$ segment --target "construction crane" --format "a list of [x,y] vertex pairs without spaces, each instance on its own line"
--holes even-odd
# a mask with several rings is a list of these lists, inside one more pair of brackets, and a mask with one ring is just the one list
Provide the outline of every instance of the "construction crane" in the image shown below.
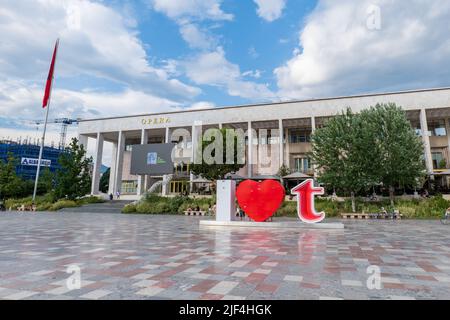
[[[69,125],[76,124],[78,123],[78,120],[66,118],[57,118],[59,119],[49,120],[48,123],[56,123],[61,124],[60,137],[59,148],[63,149],[65,146],[66,139],[67,133],[67,129]],[[33,122],[37,125],[45,124],[43,123],[46,121],[41,120],[37,120]]]

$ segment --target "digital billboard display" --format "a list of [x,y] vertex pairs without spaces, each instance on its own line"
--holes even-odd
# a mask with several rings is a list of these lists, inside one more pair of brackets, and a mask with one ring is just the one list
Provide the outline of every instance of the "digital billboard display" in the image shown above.
[[172,143],[166,144],[158,144],[136,145],[132,146],[130,174],[139,175],[159,175],[172,174],[174,170],[174,166],[171,155],[172,155],[172,151],[176,144]]

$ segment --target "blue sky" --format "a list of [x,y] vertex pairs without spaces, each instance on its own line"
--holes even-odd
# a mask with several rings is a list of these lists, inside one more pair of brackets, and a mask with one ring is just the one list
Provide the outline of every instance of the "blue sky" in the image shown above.
[[[64,0],[56,1],[0,0],[0,138],[34,137],[38,134],[31,120],[44,118],[44,113],[40,106],[54,42],[59,36],[61,43],[57,63],[50,118],[71,117],[89,118],[202,108],[263,102],[450,86],[450,71],[447,67],[450,61],[450,2],[446,0],[423,1],[383,0],[140,0]],[[59,126],[50,126],[50,139],[57,141]],[[76,135],[76,128],[72,128],[71,134]]]

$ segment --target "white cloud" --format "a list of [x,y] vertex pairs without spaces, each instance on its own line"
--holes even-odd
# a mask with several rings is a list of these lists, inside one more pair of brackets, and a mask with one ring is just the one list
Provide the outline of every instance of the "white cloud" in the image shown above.
[[222,0],[151,0],[154,9],[165,14],[172,19],[188,18],[194,18],[204,20],[204,19],[213,20],[232,20],[234,15],[224,12],[221,8],[221,4]]
[[258,16],[269,22],[276,20],[281,17],[283,10],[284,9],[286,4],[286,0],[254,0],[258,7],[257,12]]
[[248,51],[249,55],[254,59],[258,58],[259,56],[259,54],[254,47],[250,47]]
[[[361,1],[345,0],[338,1],[328,0],[321,0],[300,33],[300,48],[295,51],[292,58],[274,71],[280,91],[279,95],[285,98],[308,98],[328,95],[347,94],[362,92],[418,88],[449,85],[450,71],[446,67],[450,59],[450,23],[450,2],[445,0],[426,1],[414,0],[406,2],[399,0],[365,0]],[[375,4],[381,11],[381,29],[372,28],[373,11],[367,9]]]
[[215,46],[216,41],[213,37],[208,34],[206,30],[200,30],[198,26],[192,23],[185,23],[180,25],[180,32],[184,40],[188,43],[191,48],[204,49],[208,49]]
[[56,78],[67,78],[81,76],[111,81],[120,86],[129,86],[136,90],[168,97],[191,98],[200,93],[199,89],[185,84],[176,79],[172,79],[164,69],[153,66],[149,61],[143,43],[139,40],[137,32],[134,28],[135,21],[100,3],[89,1],[66,0],[62,1],[42,0],[40,1],[3,1],[0,10],[0,32],[1,36],[0,55],[0,81],[19,79],[26,79],[30,83],[43,87],[55,39],[60,36],[61,41],[56,70]]
[[211,109],[215,107],[216,105],[213,103],[206,101],[201,101],[193,104],[189,107],[184,110],[198,110]]
[[[222,20],[233,20],[233,15],[226,13],[220,8],[222,0],[152,0],[153,9],[166,15],[173,20],[179,25],[181,35],[191,48],[200,49],[202,52],[184,61],[171,61],[167,63],[166,70],[170,70],[172,74],[179,72],[180,67],[184,70],[189,79],[198,85],[207,85],[220,87],[226,89],[228,94],[254,100],[271,100],[275,99],[275,95],[271,92],[267,85],[241,80],[244,76],[260,77],[260,71],[242,74],[238,65],[230,62],[226,59],[224,49],[218,45],[219,41],[211,34],[207,28],[199,28],[200,23],[209,20],[219,21]],[[254,58],[259,57],[256,51],[253,47],[249,49],[249,54]]]
[[198,85],[211,85],[226,88],[229,95],[241,97],[254,100],[273,100],[277,98],[275,96],[266,85],[243,80],[239,66],[230,62],[226,59],[224,50],[219,46],[215,51],[202,53],[183,63],[187,76]]
[[250,70],[242,73],[242,76],[245,77],[252,77],[256,79],[259,79],[261,76],[262,72],[260,70],[256,69],[257,70]]
[[[54,88],[52,95],[52,99],[50,113],[50,118],[60,118],[64,117],[81,118],[89,118],[107,116],[114,116],[158,112],[167,111],[173,108],[182,106],[179,102],[151,95],[147,93],[130,89],[117,92],[110,92],[106,91],[98,92],[85,90],[79,91]],[[9,92],[9,99],[0,104],[0,115],[15,120],[21,119],[38,120],[43,118],[44,112],[39,103],[42,98],[42,92],[41,88],[35,86],[31,87],[24,85],[20,82],[0,83],[0,91]]]
[[200,26],[202,22],[210,20],[215,21],[229,21],[233,19],[233,15],[224,12],[221,8],[221,0],[150,0],[153,9],[158,12],[163,13],[178,24],[180,29],[180,33],[182,37],[188,44],[192,48],[205,50],[213,48],[217,45],[217,39],[211,34],[207,28]]

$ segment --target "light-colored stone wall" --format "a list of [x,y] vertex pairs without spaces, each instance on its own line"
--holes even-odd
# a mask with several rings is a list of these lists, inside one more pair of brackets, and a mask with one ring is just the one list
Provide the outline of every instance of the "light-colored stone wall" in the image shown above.
[[148,114],[127,117],[81,120],[78,126],[79,134],[92,136],[98,132],[111,132],[171,127],[191,127],[195,121],[200,121],[205,125],[236,123],[240,123],[248,121],[259,121],[283,119],[298,119],[314,117],[326,117],[335,115],[349,107],[356,113],[375,104],[393,102],[407,110],[450,108],[450,89],[435,89],[433,90],[361,96],[306,101],[233,107],[159,114],[151,115],[151,106],[143,106],[143,110],[148,110]]
[[[394,103],[406,110],[417,127],[426,127],[426,121],[419,121],[419,114],[423,120],[430,114],[429,119],[446,119],[447,131],[450,131],[450,125],[447,120],[450,116],[450,88],[444,88],[394,93],[369,95],[277,103],[186,111],[151,114],[151,106],[142,106],[147,114],[122,117],[83,120],[79,122],[78,129],[80,138],[97,137],[97,133],[103,133],[106,141],[117,142],[118,133],[122,132],[126,138],[140,141],[142,129],[148,129],[148,137],[156,136],[160,137],[163,132],[170,129],[172,135],[175,128],[184,128],[190,131],[194,124],[197,126],[202,125],[206,127],[231,124],[239,124],[247,130],[247,122],[270,124],[270,128],[277,129],[278,124],[283,123],[285,119],[291,125],[285,127],[285,139],[289,142],[288,129],[297,126],[304,128],[325,118],[335,116],[350,107],[355,113],[379,103]],[[269,145],[270,152],[272,159],[270,165],[264,165],[258,161],[258,147],[254,145],[252,172],[252,176],[276,174],[281,165],[280,160],[279,145]],[[284,163],[294,170],[294,160],[296,156],[305,157],[311,150],[311,143],[285,143],[284,148]],[[431,150],[437,151],[441,150],[448,161],[450,157],[449,151],[450,137],[422,136],[426,142],[425,153],[431,160]],[[123,170],[120,175],[123,181],[138,181],[138,176],[130,175],[131,152],[125,150],[123,158]],[[237,173],[245,178],[249,173],[247,165]],[[191,149],[182,152],[190,159]],[[428,166],[429,173],[434,170]]]

